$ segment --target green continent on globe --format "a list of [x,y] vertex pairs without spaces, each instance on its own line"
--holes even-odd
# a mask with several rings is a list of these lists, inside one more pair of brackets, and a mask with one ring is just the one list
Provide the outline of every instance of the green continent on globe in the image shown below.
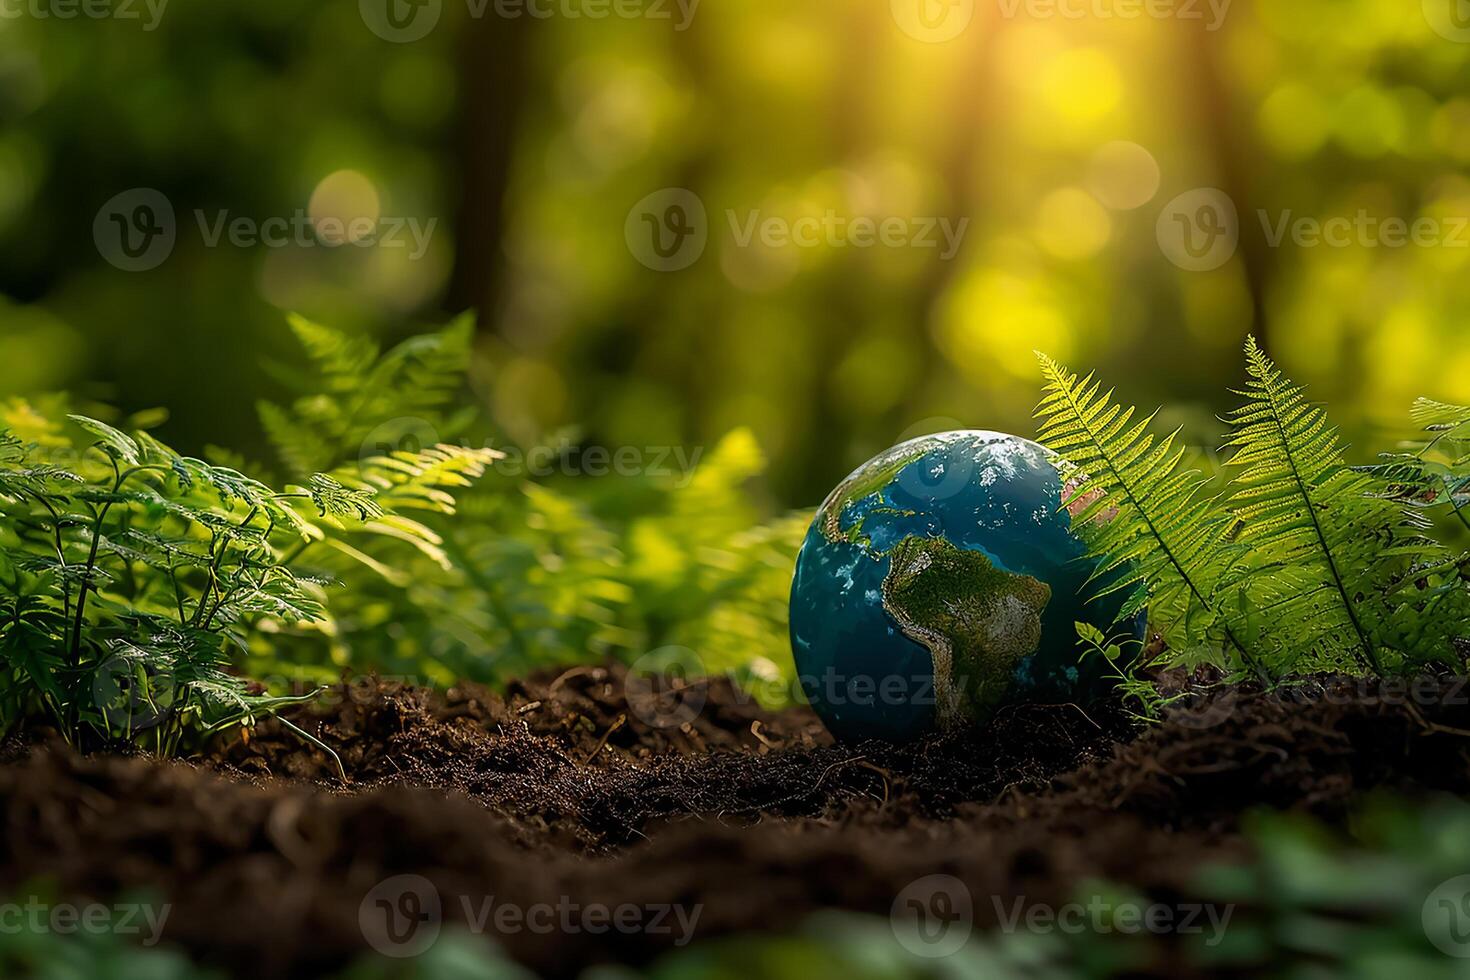
[[[863,525],[866,517],[858,519],[844,531],[841,525],[843,514],[849,504],[881,491],[894,481],[906,466],[921,458],[940,442],[932,438],[920,438],[889,449],[872,460],[836,487],[820,507],[817,518],[826,539],[834,543],[844,541],[855,544],[866,543],[863,536]],[[874,513],[881,514],[889,509],[880,509]],[[909,512],[894,510],[898,515]]]
[[909,536],[892,549],[890,569],[882,584],[882,603],[908,636],[928,648],[933,660],[937,719],[941,727],[951,727],[963,717],[980,718],[1007,695],[1016,665],[1039,649],[1042,633],[1042,613],[1052,597],[1051,586],[1033,577],[1012,573],[998,567],[982,552],[961,549],[943,538]]

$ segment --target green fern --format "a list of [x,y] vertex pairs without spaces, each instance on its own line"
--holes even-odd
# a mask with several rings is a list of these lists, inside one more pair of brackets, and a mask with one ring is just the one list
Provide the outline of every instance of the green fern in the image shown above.
[[128,433],[92,418],[72,414],[67,420],[86,437],[73,447],[48,425],[33,428],[48,439],[45,445],[0,431],[0,726],[9,731],[46,719],[75,744],[88,746],[129,740],[161,752],[177,752],[222,729],[247,725],[312,695],[277,697],[254,693],[229,668],[259,627],[267,621],[279,628],[323,619],[324,581],[294,571],[287,553],[361,523],[388,517],[369,490],[348,488],[327,476],[313,474],[299,491],[278,492],[240,472],[179,455],[145,433]]
[[1385,494],[1410,506],[1425,509],[1448,507],[1449,513],[1463,528],[1470,530],[1470,429],[1470,406],[1460,406],[1422,398],[1416,401],[1411,410],[1411,419],[1425,431],[1426,438],[1410,443],[1402,452],[1380,454],[1381,463],[1359,469],[1383,483]]
[[473,322],[464,316],[443,330],[410,339],[382,354],[374,342],[292,315],[289,324],[314,367],[314,377],[305,384],[309,390],[288,407],[264,401],[257,406],[262,425],[290,473],[300,475],[333,469],[348,460],[389,454],[397,446],[381,446],[376,436],[385,427],[406,424],[433,429],[433,442],[441,443],[460,433],[470,414],[446,411],[463,386],[471,354]]
[[1289,382],[1250,337],[1246,346],[1248,384],[1240,393],[1248,402],[1230,415],[1233,434],[1224,446],[1234,452],[1227,463],[1237,471],[1227,505],[1240,523],[1239,541],[1250,551],[1251,564],[1231,582],[1253,606],[1270,615],[1270,627],[1257,631],[1277,660],[1307,660],[1321,666],[1344,667],[1354,663],[1380,673],[1384,670],[1375,629],[1386,620],[1390,569],[1419,546],[1421,540],[1398,533],[1405,521],[1402,508],[1370,495],[1371,480],[1347,468],[1336,433],[1321,408],[1306,402],[1304,389]]
[[[501,453],[444,443],[467,432],[471,413],[456,407],[468,362],[467,321],[381,354],[373,344],[300,319],[292,325],[314,366],[290,406],[262,405],[261,416],[282,465],[297,483],[318,469],[345,488],[367,490],[386,513],[295,549],[292,558],[346,584],[326,601],[326,620],[254,639],[251,666],[272,673],[307,662],[314,679],[336,677],[344,665],[446,684],[461,678],[495,680],[595,657],[636,657],[659,646],[680,645],[697,650],[707,667],[760,681],[780,699],[787,654],[786,612],[792,562],[810,516],[797,515],[763,525],[746,487],[766,466],[752,434],[739,429],[720,442],[685,481],[646,473],[609,479],[565,477],[483,479]],[[577,439],[570,436],[553,444],[575,452]],[[485,421],[474,428],[484,446]]]
[[1231,414],[1227,465],[1234,475],[1223,492],[1208,494],[1169,436],[1158,441],[1091,378],[1082,381],[1044,357],[1047,393],[1037,412],[1043,421],[1040,437],[1062,456],[1078,532],[1099,562],[1096,591],[1130,590],[1125,612],[1149,606],[1155,623],[1176,648],[1174,663],[1185,662],[1201,621],[1221,639],[1225,660],[1276,677],[1303,671],[1355,668],[1379,673],[1459,661],[1470,630],[1470,596],[1462,561],[1425,535],[1428,524],[1382,490],[1373,475],[1350,468],[1324,410],[1306,401],[1304,390],[1286,379],[1252,338],[1245,344],[1248,377],[1243,406]]
[[1068,507],[1073,512],[1072,525],[1099,561],[1093,580],[1097,595],[1126,592],[1119,619],[1129,619],[1147,607],[1156,625],[1166,631],[1178,647],[1201,645],[1220,633],[1238,649],[1228,619],[1219,607],[1219,584],[1232,560],[1227,531],[1232,523],[1199,471],[1185,465],[1189,450],[1178,443],[1178,430],[1160,437],[1150,430],[1153,416],[1134,422],[1135,409],[1122,409],[1091,375],[1083,379],[1039,353],[1046,389],[1036,413],[1041,422],[1038,438],[1067,461]]

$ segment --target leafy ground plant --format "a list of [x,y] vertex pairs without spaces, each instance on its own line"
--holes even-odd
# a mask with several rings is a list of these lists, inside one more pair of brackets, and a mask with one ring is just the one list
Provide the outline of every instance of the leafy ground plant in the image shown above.
[[1465,530],[1470,531],[1470,436],[1470,406],[1453,405],[1421,397],[1413,406],[1410,417],[1425,431],[1421,438],[1413,440],[1396,452],[1383,454],[1379,464],[1361,468],[1387,485],[1387,494],[1407,505],[1433,512],[1444,511]]
[[790,691],[780,666],[789,662],[786,615],[792,561],[811,516],[797,513],[766,523],[748,485],[759,478],[766,460],[750,431],[737,429],[691,459],[691,471],[677,476],[640,471],[607,478],[561,474],[563,454],[576,454],[583,437],[571,431],[524,435],[549,462],[539,474],[495,451],[439,445],[448,437],[484,446],[506,444],[464,395],[471,361],[471,323],[463,319],[385,350],[367,340],[297,317],[289,322],[307,360],[301,369],[285,369],[296,395],[288,403],[262,403],[259,411],[279,468],[293,481],[322,470],[345,484],[372,486],[379,502],[400,515],[393,524],[369,522],[301,553],[304,565],[348,585],[319,624],[303,624],[290,643],[258,643],[257,670],[330,679],[346,666],[447,685],[459,678],[494,681],[605,656],[635,659],[648,651],[684,650],[707,672],[731,671],[779,700]]
[[[5,731],[49,722],[73,745],[88,748],[130,742],[164,753],[184,752],[212,733],[253,723],[308,695],[277,697],[257,692],[228,670],[253,628],[267,621],[288,625],[322,618],[328,583],[297,574],[286,559],[305,545],[390,516],[368,488],[351,487],[320,473],[280,492],[229,468],[181,456],[145,433],[129,434],[102,422],[73,414],[65,424],[47,422],[23,407],[7,413],[11,429],[0,434],[0,720]],[[282,723],[329,752],[315,737],[282,719]]]
[[1093,581],[1099,594],[1126,592],[1125,616],[1149,607],[1151,620],[1171,644],[1168,663],[1188,666],[1211,661],[1237,677],[1253,673],[1269,681],[1308,671],[1408,672],[1438,664],[1463,665],[1470,628],[1470,565],[1429,534],[1434,522],[1403,501],[1417,497],[1403,486],[1419,486],[1418,498],[1450,499],[1464,489],[1464,458],[1438,463],[1429,456],[1465,424],[1448,405],[1420,411],[1438,429],[1438,441],[1367,470],[1351,468],[1324,410],[1308,402],[1303,388],[1287,380],[1252,338],[1246,343],[1247,383],[1239,393],[1245,402],[1228,417],[1227,479],[1211,481],[1189,466],[1177,432],[1161,436],[1131,408],[1122,408],[1092,375],[1083,379],[1042,355],[1046,392],[1038,408],[1041,440],[1060,454],[1069,471],[1074,525],[1100,563]]

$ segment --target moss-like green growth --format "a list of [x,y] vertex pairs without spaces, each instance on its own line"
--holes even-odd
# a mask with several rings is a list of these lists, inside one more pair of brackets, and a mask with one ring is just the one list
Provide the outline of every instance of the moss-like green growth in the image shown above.
[[908,537],[892,550],[890,570],[883,583],[884,605],[910,638],[925,645],[933,655],[939,724],[950,726],[963,715],[973,717],[1004,699],[1017,664],[1039,648],[1042,628],[1041,615],[1052,597],[1051,586],[1031,576],[1012,573],[997,567],[981,552],[961,549],[942,538]]

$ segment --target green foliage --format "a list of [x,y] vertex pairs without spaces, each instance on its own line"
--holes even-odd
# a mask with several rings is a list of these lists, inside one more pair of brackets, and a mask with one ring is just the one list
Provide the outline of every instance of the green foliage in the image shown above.
[[1448,977],[1464,975],[1455,960],[1430,944],[1443,941],[1445,950],[1464,949],[1460,926],[1465,890],[1453,880],[1470,862],[1470,809],[1463,801],[1446,797],[1415,801],[1381,797],[1370,800],[1352,820],[1350,834],[1339,833],[1302,815],[1261,812],[1254,814],[1246,827],[1257,857],[1250,864],[1210,867],[1198,875],[1194,888],[1205,901],[1236,906],[1231,924],[1217,948],[1196,950],[1196,960],[1202,967],[1236,975],[1309,960],[1322,975]]
[[1036,412],[1042,421],[1040,438],[1061,455],[1076,529],[1100,563],[1094,582],[1099,595],[1126,589],[1125,616],[1146,607],[1171,644],[1171,663],[1188,665],[1206,658],[1238,674],[1250,670],[1271,678],[1311,670],[1403,671],[1464,660],[1457,644],[1470,634],[1470,601],[1462,561],[1424,534],[1428,525],[1367,474],[1350,469],[1324,410],[1307,402],[1303,389],[1287,380],[1251,338],[1246,346],[1248,380],[1226,441],[1228,480],[1207,480],[1183,464],[1186,451],[1175,446],[1175,434],[1159,438],[1150,431],[1151,417],[1138,422],[1091,378],[1082,379],[1042,356],[1047,391]]
[[1101,629],[1091,623],[1076,621],[1074,627],[1084,657],[1102,658],[1108,664],[1108,675],[1115,681],[1124,706],[1141,720],[1157,718],[1168,704],[1188,695],[1180,694],[1171,696],[1164,694],[1153,680],[1142,675],[1140,657],[1145,654],[1148,645],[1125,634],[1110,639]]
[[1042,420],[1038,438],[1068,462],[1068,506],[1073,512],[1072,523],[1100,560],[1094,578],[1099,596],[1126,591],[1119,620],[1130,618],[1147,606],[1155,620],[1172,625],[1181,639],[1191,644],[1209,635],[1218,623],[1221,577],[1230,563],[1226,556],[1229,519],[1216,504],[1198,470],[1185,466],[1188,448],[1176,445],[1178,431],[1159,437],[1149,429],[1153,416],[1134,422],[1135,409],[1122,409],[1091,375],[1082,380],[1043,354],[1041,359],[1047,390],[1036,412]]
[[[299,318],[292,325],[311,365],[290,408],[262,404],[262,419],[283,467],[302,480],[304,463],[319,467],[345,487],[368,487],[391,517],[365,520],[300,556],[309,566],[350,586],[329,605],[324,623],[296,630],[288,648],[281,637],[255,661],[256,669],[278,674],[305,660],[320,680],[348,665],[445,684],[460,678],[495,681],[538,669],[608,656],[630,658],[671,644],[691,648],[710,671],[732,671],[753,682],[780,682],[787,661],[786,614],[790,569],[809,517],[795,514],[764,525],[746,487],[764,472],[766,460],[749,431],[735,430],[703,456],[690,474],[625,473],[616,478],[533,476],[504,461],[500,452],[443,445],[442,433],[482,432],[474,441],[495,445],[471,412],[458,408],[469,356],[467,321],[387,351]],[[552,460],[570,459],[577,446],[566,441],[548,448]]]
[[[840,976],[865,980],[924,980],[949,977],[1082,978],[1157,973],[1163,963],[1178,963],[1208,975],[1401,976],[1432,978],[1464,976],[1456,961],[1438,948],[1465,950],[1459,926],[1466,886],[1457,877],[1470,861],[1470,805],[1449,797],[1423,801],[1375,798],[1353,816],[1346,834],[1300,814],[1260,812],[1246,818],[1251,860],[1201,867],[1170,894],[1151,897],[1125,885],[1095,880],[1080,881],[1071,899],[1082,908],[1146,910],[1155,900],[1189,918],[1191,927],[1169,935],[1133,928],[1030,929],[1023,918],[1013,931],[976,929],[962,948],[943,958],[927,957],[900,944],[889,918],[822,910],[782,934],[754,934],[702,940],[668,951],[641,969],[607,966],[586,970],[582,980],[722,980],[754,976],[795,980],[813,976]],[[217,976],[163,947],[140,949],[116,934],[76,935],[23,929],[0,932],[0,974],[56,980],[89,978],[211,980]],[[518,980],[529,975],[484,936],[448,929],[425,954],[407,961],[365,954],[334,980]]]
[[[94,932],[84,929],[63,933],[47,928],[12,927],[0,932],[0,975],[27,980],[203,980],[225,980],[225,973],[193,964],[186,956],[176,950],[136,945],[114,931]],[[31,897],[17,899],[16,904],[23,906]]]
[[30,429],[30,443],[6,428],[0,433],[0,726],[6,731],[39,723],[53,724],[71,743],[88,747],[128,740],[164,753],[194,748],[205,735],[254,722],[308,696],[276,697],[255,692],[228,669],[259,626],[281,628],[323,620],[329,583],[294,570],[286,555],[360,523],[386,520],[389,514],[369,489],[351,489],[321,474],[280,492],[233,469],[181,456],[143,432],[130,434],[94,419],[72,414],[65,424],[43,421],[26,405],[12,405],[0,425]]
[[449,416],[444,410],[461,390],[470,359],[473,321],[465,316],[440,332],[414,337],[383,354],[372,340],[332,329],[293,315],[288,322],[312,364],[312,373],[301,384],[307,391],[287,408],[264,400],[257,405],[263,426],[287,470],[296,475],[329,470],[351,460],[392,455],[405,435],[417,434],[410,423],[419,423],[433,432],[437,443],[461,432],[468,415]]
[[1425,431],[1425,437],[1410,443],[1399,452],[1381,454],[1382,463],[1360,469],[1387,484],[1384,492],[1406,505],[1432,511],[1446,509],[1463,528],[1470,530],[1470,516],[1465,512],[1470,503],[1470,406],[1452,405],[1420,397],[1411,408],[1411,419]]
[[1249,377],[1245,405],[1231,415],[1230,465],[1237,470],[1226,505],[1239,527],[1238,544],[1246,552],[1245,576],[1235,576],[1245,606],[1270,619],[1251,623],[1251,636],[1263,661],[1274,664],[1355,665],[1382,673],[1384,656],[1395,652],[1419,666],[1437,653],[1402,645],[1381,655],[1379,645],[1399,638],[1390,625],[1406,595],[1404,575],[1422,573],[1446,562],[1442,550],[1416,532],[1422,526],[1407,519],[1404,508],[1371,493],[1373,481],[1347,467],[1337,436],[1322,409],[1306,402],[1303,388],[1287,381],[1251,338],[1246,347]]

